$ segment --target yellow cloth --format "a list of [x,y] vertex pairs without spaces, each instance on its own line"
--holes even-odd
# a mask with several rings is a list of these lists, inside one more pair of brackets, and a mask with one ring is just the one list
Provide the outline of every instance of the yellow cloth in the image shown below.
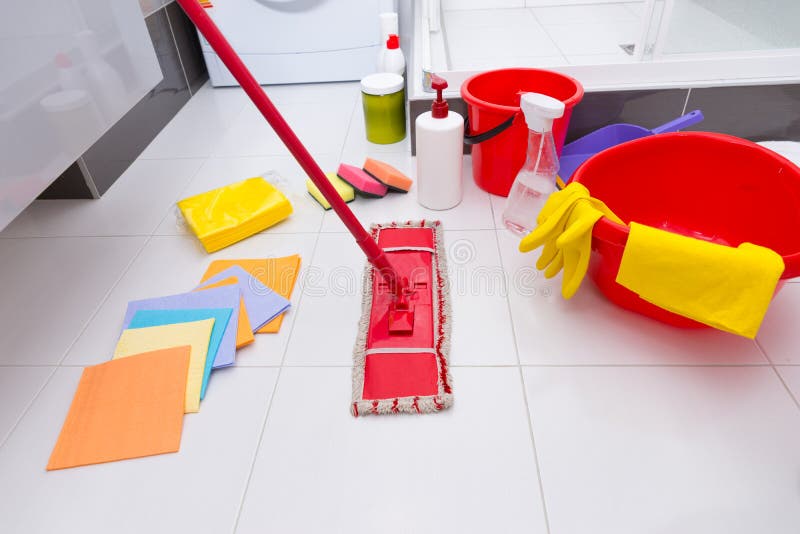
[[757,333],[784,268],[782,257],[770,249],[745,242],[736,248],[688,237],[631,222],[629,235],[616,281],[636,293],[643,299],[667,310],[716,328],[753,339]]
[[215,321],[213,318],[199,321],[133,329],[127,329],[122,332],[112,359],[117,359],[143,353],[172,347],[189,345],[191,349],[185,394],[185,413],[199,412],[200,395],[205,367],[205,363],[212,330]]
[[551,194],[537,218],[538,226],[520,242],[519,248],[520,252],[529,252],[543,245],[542,254],[535,266],[540,270],[545,270],[545,276],[550,279],[563,269],[562,296],[568,300],[574,295],[586,273],[591,253],[591,238],[593,226],[601,217],[605,216],[618,223],[623,223],[604,203],[591,197],[587,188],[579,183],[573,182],[560,191]]
[[274,186],[260,177],[254,177],[178,201],[178,206],[189,226],[209,253],[223,248],[261,231],[283,220],[292,213],[292,206],[286,197]]

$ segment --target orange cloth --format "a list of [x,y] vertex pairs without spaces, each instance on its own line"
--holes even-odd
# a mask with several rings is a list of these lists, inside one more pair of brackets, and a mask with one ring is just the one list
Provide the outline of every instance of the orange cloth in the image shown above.
[[143,353],[85,368],[60,434],[46,468],[53,470],[179,451],[180,445],[190,351],[189,345]]
[[[236,347],[237,349],[250,344],[254,342],[254,337],[251,324],[247,312],[243,297],[240,297],[240,303],[238,319]],[[229,285],[237,284],[239,280],[235,277],[231,277],[201,288],[196,289],[195,291],[204,290]]]
[[[200,283],[223,271],[235,265],[239,266],[262,283],[286,299],[290,299],[299,273],[301,258],[298,254],[284,257],[261,259],[217,260],[211,262]],[[257,333],[277,333],[280,329],[284,314],[281,314],[258,330]]]

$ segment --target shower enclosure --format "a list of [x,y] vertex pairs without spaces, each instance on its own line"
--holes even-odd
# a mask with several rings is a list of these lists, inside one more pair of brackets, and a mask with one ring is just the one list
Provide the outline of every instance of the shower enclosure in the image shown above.
[[411,99],[428,99],[425,72],[435,72],[446,77],[454,94],[464,79],[476,72],[505,67],[540,67],[557,70],[578,78],[589,91],[735,85],[782,84],[800,82],[800,0],[649,0],[627,1],[591,0],[413,0],[413,47],[409,81]]

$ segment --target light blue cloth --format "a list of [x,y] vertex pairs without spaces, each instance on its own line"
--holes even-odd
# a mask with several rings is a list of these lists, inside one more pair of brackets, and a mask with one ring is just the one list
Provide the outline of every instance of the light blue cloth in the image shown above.
[[254,333],[266,324],[285,311],[290,307],[290,302],[252,276],[240,266],[233,266],[224,270],[205,281],[199,288],[236,276],[238,286],[242,294],[249,319]]
[[229,323],[233,310],[232,308],[223,308],[221,309],[174,309],[152,310],[140,310],[135,313],[128,326],[132,329],[182,323],[211,319],[215,320],[208,347],[201,389],[200,398],[204,398],[210,374],[226,329]]

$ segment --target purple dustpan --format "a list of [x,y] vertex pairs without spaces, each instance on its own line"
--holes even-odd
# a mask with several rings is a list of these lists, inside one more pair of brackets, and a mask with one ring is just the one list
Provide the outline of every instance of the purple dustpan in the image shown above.
[[582,137],[564,146],[560,158],[559,176],[566,184],[578,167],[591,156],[606,149],[628,141],[656,134],[677,131],[702,121],[704,117],[700,110],[695,110],[651,130],[637,125],[623,123],[606,126]]

